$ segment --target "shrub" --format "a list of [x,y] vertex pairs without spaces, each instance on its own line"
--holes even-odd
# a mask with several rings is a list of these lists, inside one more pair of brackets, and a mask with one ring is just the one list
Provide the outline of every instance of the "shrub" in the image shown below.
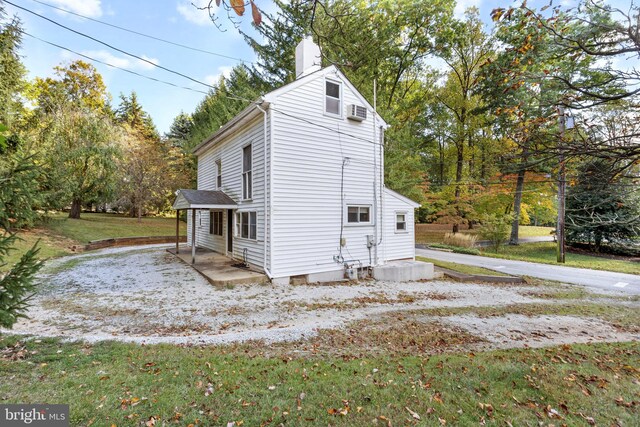
[[493,214],[489,215],[484,215],[482,221],[482,225],[479,230],[479,234],[482,239],[490,241],[490,246],[497,253],[499,249],[506,241],[509,237],[511,228],[511,223],[513,219],[513,215],[500,215]]
[[478,237],[474,234],[458,233],[446,233],[443,238],[443,242],[448,245],[460,247],[471,248],[475,246]]

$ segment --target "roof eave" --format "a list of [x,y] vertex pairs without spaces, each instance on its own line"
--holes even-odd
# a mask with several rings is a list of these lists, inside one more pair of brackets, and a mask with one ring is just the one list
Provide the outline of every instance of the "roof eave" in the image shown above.
[[190,151],[197,156],[221,139],[241,126],[256,115],[261,112],[260,107],[264,110],[266,110],[270,104],[261,98],[253,102],[229,121]]

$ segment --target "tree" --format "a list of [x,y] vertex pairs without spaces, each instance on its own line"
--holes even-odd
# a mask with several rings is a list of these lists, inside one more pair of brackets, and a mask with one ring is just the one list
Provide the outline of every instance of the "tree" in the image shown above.
[[[577,6],[569,8],[558,5],[547,11],[548,5],[537,10],[526,6],[496,9],[493,14],[501,21],[508,21],[517,13],[526,16],[532,27],[547,40],[546,44],[552,51],[557,63],[543,68],[538,67],[527,70],[528,77],[555,86],[562,95],[555,100],[555,105],[562,105],[568,109],[582,113],[576,115],[576,127],[585,130],[598,125],[598,115],[592,112],[600,106],[609,105],[621,106],[620,101],[626,101],[628,108],[618,110],[618,114],[623,115],[636,124],[640,121],[640,109],[638,99],[640,92],[637,83],[640,78],[640,71],[635,67],[626,65],[635,60],[640,52],[640,39],[638,35],[637,21],[640,16],[640,8],[632,1],[627,9],[616,7],[613,3],[596,0],[581,0]],[[575,158],[583,161],[592,156],[636,162],[640,160],[640,145],[625,143],[640,136],[640,126],[628,126],[624,132],[605,138],[592,138],[589,131],[579,132],[574,139],[560,145],[552,141],[539,145],[537,152],[552,156],[561,153],[567,158]],[[617,162],[617,167],[627,167],[629,163]],[[567,72],[567,65],[571,66],[572,72]]]
[[[443,50],[440,56],[448,66],[447,80],[445,84],[437,93],[437,99],[446,109],[452,124],[449,138],[455,147],[455,183],[453,204],[456,211],[451,217],[464,222],[468,221],[461,205],[463,192],[470,190],[463,188],[465,161],[467,157],[473,158],[473,155],[465,157],[465,150],[474,151],[475,142],[479,137],[479,129],[483,126],[478,113],[481,109],[482,100],[476,93],[480,87],[481,66],[490,59],[493,54],[491,41],[483,31],[483,25],[479,18],[478,9],[468,9],[465,21],[454,21],[453,26],[454,35],[443,41]],[[467,176],[473,175],[475,162],[469,161],[467,165]],[[455,222],[453,226],[453,233],[458,231],[459,223]]]
[[[146,212],[154,208],[158,211],[165,210],[175,191],[188,184],[190,176],[189,165],[182,151],[183,139],[180,146],[173,146],[171,140],[161,140],[149,115],[138,101],[136,94],[132,92],[129,96],[120,95],[121,102],[116,111],[116,119],[122,129],[123,137],[120,142],[123,155],[118,162],[119,174],[120,178],[116,200],[119,205],[129,209],[130,216],[137,217],[139,221]],[[182,137],[188,136],[182,133]],[[175,126],[171,128],[176,131]]]
[[[0,229],[2,233],[0,237],[0,269],[5,267],[4,259],[11,250],[15,250],[15,243],[18,238],[11,230],[18,226],[29,224],[33,218],[32,205],[37,194],[34,190],[37,186],[36,178],[38,174],[38,170],[32,159],[18,154],[10,154],[0,159]],[[7,272],[0,276],[0,327],[11,328],[18,318],[25,317],[25,313],[28,307],[28,302],[35,290],[34,277],[43,264],[37,258],[39,250],[36,243],[31,249],[24,253],[18,262],[9,268]]]
[[566,237],[569,244],[577,245],[586,243],[594,252],[600,252],[605,243],[612,248],[619,248],[640,235],[640,196],[638,184],[635,178],[630,178],[618,174],[618,166],[609,159],[593,159],[583,164],[579,169],[578,179],[575,184],[569,187],[567,194],[566,211]]
[[39,110],[46,113],[55,111],[60,108],[69,107],[92,111],[96,113],[106,115],[110,114],[109,108],[110,96],[106,90],[102,77],[94,66],[81,60],[77,60],[65,66],[58,66],[54,67],[57,78],[50,78],[42,79],[37,77],[34,84],[35,88],[34,93]]
[[111,198],[115,189],[116,160],[119,156],[119,150],[116,142],[119,137],[119,130],[111,123],[110,119],[93,112],[70,109],[60,109],[48,117],[50,121],[45,138],[46,156],[46,163],[44,167],[48,181],[49,188],[57,189],[58,200],[53,207],[61,208],[71,204],[69,218],[80,219],[82,206],[92,203],[101,203]]
[[260,95],[266,91],[267,87],[256,73],[244,66],[235,66],[228,78],[222,76],[214,88],[210,91],[196,108],[192,116],[192,123],[187,142],[182,146],[187,153],[198,144],[231,119],[243,109],[247,107],[251,101],[258,99]]
[[484,215],[482,218],[482,226],[480,227],[479,234],[482,239],[489,241],[495,253],[498,253],[499,249],[509,236],[510,224],[512,220],[511,215],[497,215],[494,214],[490,215]]
[[190,137],[194,124],[191,115],[182,112],[177,116],[175,117],[169,130],[165,135],[165,137],[169,144],[174,147],[184,147]]
[[[16,116],[21,108],[21,104],[19,99],[19,95],[24,86],[24,78],[26,71],[20,60],[19,53],[22,32],[20,22],[16,17],[7,24],[0,24],[0,122],[7,126],[11,126],[15,120]],[[2,6],[0,4],[0,20],[4,20],[5,16]]]
[[128,96],[120,93],[120,104],[115,113],[116,121],[121,124],[127,124],[129,132],[137,133],[139,137],[147,141],[159,141],[159,135],[153,122],[149,114],[143,108],[139,102],[135,90]]

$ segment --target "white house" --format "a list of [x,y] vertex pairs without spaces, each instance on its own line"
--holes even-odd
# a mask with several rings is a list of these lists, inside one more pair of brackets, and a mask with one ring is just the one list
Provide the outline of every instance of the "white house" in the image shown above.
[[296,47],[296,80],[265,95],[245,109],[194,149],[198,161],[197,190],[179,190],[173,209],[193,209],[188,218],[188,243],[247,261],[253,269],[263,272],[273,281],[288,283],[292,276],[305,276],[309,282],[334,280],[382,266],[393,260],[414,260],[414,209],[418,204],[384,186],[384,134],[387,124],[367,101],[335,66],[320,68],[320,49],[308,37]]

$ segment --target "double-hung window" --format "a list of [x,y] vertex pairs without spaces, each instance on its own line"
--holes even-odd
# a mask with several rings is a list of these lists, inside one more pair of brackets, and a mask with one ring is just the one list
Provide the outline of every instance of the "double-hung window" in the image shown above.
[[223,211],[210,211],[209,234],[215,235],[222,236],[223,232]]
[[241,212],[237,214],[236,222],[237,224],[237,235],[241,237],[256,240],[257,236],[257,215],[255,211],[253,212]]
[[325,113],[341,117],[342,113],[341,84],[333,81],[325,80]]
[[252,198],[252,146],[248,145],[243,148],[243,158],[242,181],[242,198],[245,200]]
[[398,233],[402,233],[407,232],[407,216],[405,212],[396,212],[396,224],[395,231]]
[[356,205],[347,205],[347,224],[371,224],[370,210],[370,206]]
[[222,188],[222,173],[221,160],[219,159],[215,161],[216,167],[216,186],[217,190],[221,190]]

